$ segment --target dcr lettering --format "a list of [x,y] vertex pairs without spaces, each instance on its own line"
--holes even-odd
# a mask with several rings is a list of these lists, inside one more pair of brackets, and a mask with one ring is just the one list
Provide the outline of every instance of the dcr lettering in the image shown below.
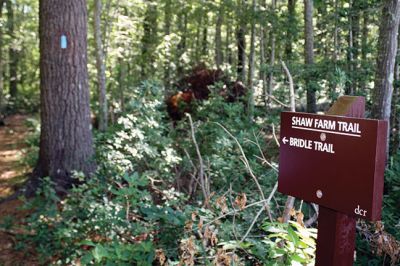
[[354,213],[355,211],[355,214],[363,216],[366,216],[367,210],[360,209],[360,207],[358,204],[356,209],[355,207]]

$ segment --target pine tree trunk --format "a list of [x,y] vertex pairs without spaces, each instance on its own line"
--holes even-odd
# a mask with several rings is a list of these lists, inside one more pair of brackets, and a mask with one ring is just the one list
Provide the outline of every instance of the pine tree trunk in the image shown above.
[[204,21],[202,37],[202,44],[201,55],[204,56],[208,54],[208,18],[207,11],[204,17]]
[[178,29],[180,33],[181,38],[177,48],[177,74],[180,78],[183,74],[184,66],[182,65],[181,58],[184,53],[185,53],[187,44],[186,42],[187,32],[187,21],[188,23],[187,14],[183,9],[178,16]]
[[231,24],[229,19],[228,18],[228,23],[226,23],[226,37],[225,48],[226,60],[229,65],[232,65],[233,63],[233,56],[231,48],[230,49],[231,39],[232,29]]
[[18,52],[15,45],[12,43],[16,41],[15,36],[14,27],[15,23],[14,18],[14,11],[13,4],[11,0],[6,0],[7,12],[7,29],[9,37],[11,41],[9,49],[9,91],[11,98],[16,98],[16,97],[18,93],[17,87],[18,81],[17,71],[18,63]]
[[313,67],[314,61],[314,44],[313,21],[313,0],[304,0],[305,7],[304,11],[305,29],[305,62],[306,66],[309,70],[306,80],[307,100],[307,112],[311,113],[315,113],[317,111],[316,104],[316,95],[315,88],[311,84],[312,75],[310,73]]
[[[0,123],[2,123],[2,121],[4,113],[4,99],[3,101],[4,95],[4,91],[3,72],[3,29],[4,28],[0,27]],[[0,20],[2,17],[2,13],[5,0],[4,2],[4,0],[0,0]]]
[[[400,17],[400,1],[396,0],[385,0],[381,18],[381,22],[379,30],[378,46],[377,67],[375,75],[375,86],[373,96],[372,117],[379,119],[384,119],[390,122],[391,108],[391,103],[393,91],[394,70],[395,60],[398,44],[398,40],[397,36],[398,32]],[[388,132],[388,136],[389,138],[390,127],[389,125]]]
[[250,92],[248,97],[248,114],[251,121],[253,119],[254,107],[255,103],[254,94],[254,88],[253,84],[255,68],[255,42],[256,28],[254,16],[255,16],[256,8],[256,0],[252,0],[252,4],[253,18],[251,21],[251,30],[250,49],[249,62],[248,79],[248,83],[247,81],[249,92]]
[[264,96],[263,99],[265,107],[267,107],[268,103],[268,98],[267,79],[266,70],[265,72],[266,64],[266,57],[265,53],[266,43],[265,37],[266,35],[266,31],[264,27],[260,30],[260,79],[262,80],[263,88],[263,92]]
[[[363,26],[362,30],[361,49],[361,62],[363,66],[366,66],[367,62],[368,44],[368,33],[369,29],[368,28],[369,20],[369,16],[368,11],[364,10],[363,15]],[[360,89],[362,93],[365,93],[367,88],[366,82],[367,78],[367,76],[363,70],[364,73],[360,81]]]
[[294,33],[296,20],[296,9],[295,11],[296,5],[296,0],[288,0],[288,12],[287,23],[288,27],[286,31],[287,31],[287,34],[285,46],[285,52],[288,63],[292,60],[293,50]]
[[71,176],[74,170],[88,175],[96,169],[93,160],[94,153],[91,128],[87,63],[87,8],[85,0],[66,1],[62,0],[40,0],[39,11],[40,59],[41,120],[41,130],[39,160],[34,172],[34,179],[41,177],[50,176],[55,183],[57,191],[63,191],[72,184]]
[[217,68],[219,69],[223,63],[222,41],[222,37],[221,28],[223,23],[224,13],[224,6],[222,2],[221,1],[217,17],[216,25],[215,44],[215,60]]
[[125,110],[125,90],[126,84],[127,70],[126,63],[122,60],[124,59],[119,59],[119,82],[118,81],[119,87],[119,103],[121,112],[124,112]]
[[[390,151],[390,155],[394,155],[398,152],[400,145],[400,117],[398,113],[399,109],[397,106],[399,102],[400,98],[400,75],[399,56],[397,56],[396,59],[394,72],[395,76],[394,90],[392,102],[391,119],[392,130],[390,132],[391,136],[390,143],[391,150]],[[397,53],[400,53],[399,49],[397,49]],[[398,36],[398,40],[399,42],[399,38]]]
[[243,82],[247,81],[246,80],[246,71],[245,67],[246,63],[246,52],[245,54],[246,46],[245,34],[246,32],[246,21],[244,17],[243,11],[242,9],[244,8],[245,4],[245,0],[239,0],[239,5],[238,18],[239,24],[237,28],[237,34],[236,32],[237,42],[238,61],[237,66],[237,79]]
[[95,0],[94,17],[94,28],[95,42],[96,58],[97,78],[98,86],[99,108],[99,116],[98,114],[99,121],[99,131],[106,131],[108,124],[108,109],[106,95],[106,84],[105,63],[105,59],[103,51],[103,44],[101,26],[102,2],[102,0]]
[[154,0],[146,0],[145,2],[147,6],[145,17],[143,23],[143,31],[144,31],[142,39],[142,47],[141,69],[141,79],[145,80],[154,74],[155,50],[157,43],[157,6]]
[[[272,25],[272,30],[271,28],[269,39],[270,37],[270,50],[269,65],[270,69],[269,72],[267,85],[268,91],[268,95],[272,95],[273,91],[273,82],[274,78],[273,75],[273,70],[275,62],[275,46],[276,42],[275,37],[275,26],[277,25]],[[276,0],[272,0],[271,8],[273,12],[275,12],[276,6]]]
[[[166,36],[170,35],[171,25],[171,17],[172,11],[171,4],[171,0],[167,0],[165,3],[164,18],[164,33]],[[170,89],[171,84],[170,73],[171,73],[170,62],[171,60],[169,52],[167,58],[165,58],[164,73],[165,96],[167,96]]]

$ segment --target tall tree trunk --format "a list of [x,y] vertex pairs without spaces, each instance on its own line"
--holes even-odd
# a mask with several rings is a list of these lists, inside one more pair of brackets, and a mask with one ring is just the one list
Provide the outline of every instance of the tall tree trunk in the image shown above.
[[[4,113],[4,99],[3,101],[4,95],[4,91],[3,72],[3,29],[4,28],[0,27],[0,123],[1,123]],[[4,2],[4,0],[0,0],[0,20],[2,17],[2,13],[5,0]]]
[[9,50],[9,91],[11,98],[15,98],[17,96],[18,92],[17,88],[18,78],[17,74],[18,60],[18,51],[15,44],[16,41],[14,28],[15,24],[14,11],[13,4],[11,0],[6,0],[7,12],[7,28],[8,34],[11,40]]
[[41,130],[39,160],[34,172],[34,177],[37,181],[39,177],[50,176],[56,186],[56,191],[65,191],[73,181],[71,177],[73,171],[78,171],[88,175],[96,169],[93,160],[94,153],[91,129],[87,61],[87,6],[85,0],[66,1],[62,0],[40,0],[39,5],[40,64],[41,116]]
[[247,79],[247,83],[249,90],[249,98],[247,110],[248,110],[250,119],[254,118],[253,117],[255,100],[254,99],[254,86],[253,82],[254,78],[254,65],[256,49],[256,22],[254,16],[255,18],[256,8],[256,0],[252,0],[252,5],[251,3],[253,15],[252,16],[250,34],[250,45],[249,66],[249,71]]
[[99,131],[106,131],[108,124],[108,109],[106,95],[106,84],[105,63],[105,59],[103,49],[103,44],[101,26],[102,2],[102,0],[95,0],[94,17],[94,28],[95,42],[96,58],[97,78],[98,86],[99,108],[98,116],[99,120]]
[[293,48],[294,36],[296,29],[296,9],[295,11],[296,5],[296,0],[288,0],[288,7],[287,28],[287,34],[285,46],[285,51],[286,57],[289,63],[292,59],[293,53]]
[[204,56],[208,54],[208,16],[207,11],[205,11],[206,13],[204,17],[203,34],[202,44],[201,55]]
[[[375,86],[373,94],[373,98],[372,115],[374,118],[387,120],[390,123],[391,107],[391,103],[393,91],[394,68],[396,55],[398,44],[398,40],[397,36],[399,27],[400,17],[400,0],[385,0],[381,18],[381,22],[379,30],[378,46],[377,67],[375,75]],[[389,138],[390,125],[388,128],[388,136]]]
[[268,99],[267,78],[267,74],[265,70],[266,68],[266,54],[265,50],[266,46],[266,42],[265,38],[266,34],[266,30],[263,26],[260,31],[260,79],[262,80],[263,92],[264,95],[263,99],[265,107],[267,107],[268,103]]
[[185,53],[186,49],[187,41],[186,43],[187,33],[187,21],[188,21],[187,17],[187,13],[183,10],[182,10],[178,17],[178,27],[180,34],[181,38],[177,48],[178,52],[177,53],[177,73],[179,77],[183,75],[184,66],[182,64],[181,59],[183,54]]
[[[270,43],[270,48],[269,67],[270,68],[269,72],[267,85],[268,89],[268,94],[271,95],[272,95],[273,91],[273,81],[274,79],[273,74],[273,70],[275,62],[275,47],[276,43],[275,36],[275,30],[276,25],[272,24],[272,28],[270,31],[270,37],[269,35]],[[275,14],[276,4],[276,0],[272,0],[271,6],[272,12],[274,12]]]
[[[367,66],[368,42],[368,36],[369,28],[368,30],[369,20],[369,15],[367,10],[364,10],[363,15],[363,23],[361,45],[361,63],[363,67]],[[367,80],[367,75],[365,70],[363,70],[363,76],[361,77],[360,84],[360,88],[362,93],[365,93],[367,88],[366,82]]]
[[233,63],[233,57],[232,50],[230,47],[231,42],[232,28],[231,24],[229,19],[228,18],[228,23],[226,23],[226,39],[225,48],[226,60],[229,65],[232,65]]
[[[397,56],[396,59],[394,73],[395,74],[394,91],[392,103],[391,118],[390,124],[392,125],[392,129],[390,132],[391,136],[390,143],[391,150],[390,151],[390,155],[395,155],[398,151],[400,147],[400,117],[398,113],[399,112],[399,108],[397,106],[399,102],[400,98],[400,73],[399,56]],[[397,54],[399,54],[399,49],[397,49]],[[399,42],[399,38],[398,36],[398,40]]]
[[329,89],[330,99],[332,102],[336,100],[336,89],[337,85],[336,78],[335,76],[338,64],[337,65],[338,59],[338,49],[339,51],[338,42],[339,28],[338,24],[339,20],[338,7],[338,1],[340,0],[333,0],[332,4],[334,8],[334,26],[332,34],[333,44],[333,51],[331,56],[333,63],[333,68],[330,76]]
[[339,21],[339,16],[338,11],[339,13],[338,6],[338,1],[340,0],[334,0],[334,22],[334,27],[333,38],[334,42],[333,53],[333,60],[335,64],[335,68],[336,67],[338,58],[339,40],[338,41],[339,27],[338,25]]
[[256,24],[255,20],[256,4],[256,0],[252,0],[252,11],[253,13],[251,23],[250,51],[249,60],[248,80],[247,84],[248,84],[249,93],[248,100],[248,111],[249,117],[252,121],[253,118],[254,108],[255,103],[254,94],[254,88],[253,84],[255,67],[255,46]]
[[[166,36],[170,35],[171,28],[172,6],[171,0],[167,0],[165,3],[164,16],[164,33]],[[164,75],[165,96],[167,96],[170,89],[171,83],[170,75],[171,71],[170,63],[171,59],[170,57],[170,53],[168,51],[167,55],[167,58],[165,58]]]
[[119,80],[118,85],[119,83],[119,92],[118,90],[119,103],[121,112],[124,112],[125,110],[125,97],[124,93],[126,85],[127,72],[127,68],[126,63],[122,60],[124,59],[119,59],[119,74],[118,76]]
[[304,0],[305,7],[304,11],[305,29],[305,63],[307,68],[309,69],[306,80],[307,100],[307,112],[311,113],[315,113],[317,111],[316,104],[316,92],[314,87],[311,83],[311,79],[313,78],[311,74],[314,62],[314,44],[313,21],[313,0]]
[[[353,95],[354,93],[354,88],[353,84],[354,78],[353,80],[354,72],[354,66],[353,62],[354,58],[353,33],[353,17],[350,12],[348,19],[348,29],[349,27],[348,34],[348,45],[347,64],[349,80],[347,81],[345,93],[348,95]],[[351,4],[349,5],[352,5],[352,0],[351,0]]]
[[237,74],[237,79],[243,82],[247,81],[246,80],[246,71],[245,67],[246,63],[246,52],[245,54],[246,46],[245,34],[246,32],[246,21],[244,17],[243,11],[242,9],[244,8],[245,4],[245,0],[240,0],[238,1],[239,5],[239,10],[238,14],[239,18],[238,17],[239,24],[237,28],[237,49],[238,53]]
[[215,60],[217,68],[219,69],[223,63],[222,41],[222,37],[221,28],[223,23],[224,13],[224,3],[221,1],[217,17],[216,25],[215,44]]
[[145,17],[143,23],[143,29],[144,33],[142,39],[142,48],[141,71],[142,79],[146,79],[154,74],[155,48],[157,44],[157,4],[152,0],[146,0],[145,2],[147,6]]

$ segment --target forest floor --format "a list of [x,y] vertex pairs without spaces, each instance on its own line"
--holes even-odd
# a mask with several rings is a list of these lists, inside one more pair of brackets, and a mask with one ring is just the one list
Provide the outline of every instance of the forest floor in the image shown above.
[[[6,118],[5,122],[5,126],[0,127],[0,199],[12,195],[26,181],[27,175],[31,170],[21,163],[23,156],[22,151],[25,146],[25,140],[28,134],[28,129],[25,124],[25,120],[29,117],[25,115],[13,115]],[[8,266],[9,265],[38,265],[34,255],[30,252],[15,251],[15,248],[18,243],[17,236],[19,234],[18,230],[13,228],[19,228],[23,220],[30,212],[19,208],[23,203],[19,200],[13,200],[0,204],[0,224],[6,224],[11,218],[13,222],[12,226],[13,230],[4,230],[0,228],[0,265]]]

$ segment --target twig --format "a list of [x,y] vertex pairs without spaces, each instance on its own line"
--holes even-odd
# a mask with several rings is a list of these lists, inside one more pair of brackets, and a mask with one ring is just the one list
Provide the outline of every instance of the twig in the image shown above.
[[271,126],[272,124],[273,136],[275,141],[278,147],[280,147],[280,144],[277,138],[275,128],[275,126],[272,122]]
[[[268,201],[266,200],[260,200],[262,201],[255,202],[250,204],[246,206],[242,209],[241,210],[237,210],[231,211],[222,215],[219,216],[211,221],[204,224],[202,226],[209,225],[226,217],[235,213],[236,213],[240,212],[248,208],[261,204],[264,204]],[[196,229],[192,229],[192,231],[198,230]]]
[[229,195],[229,199],[234,211],[233,216],[232,222],[233,226],[233,234],[236,240],[238,241],[238,238],[236,228],[236,215],[237,211],[232,200],[232,183],[230,183]]
[[213,122],[222,128],[236,143],[242,155],[242,159],[250,175],[253,179],[256,185],[262,199],[265,200],[265,197],[262,189],[257,179],[252,170],[245,154],[239,142],[224,126],[217,122]]
[[266,97],[271,99],[276,102],[280,105],[287,108],[290,108],[290,106],[286,104],[279,100],[275,97],[273,95],[267,94]]
[[243,242],[247,237],[250,232],[254,226],[256,222],[257,221],[259,216],[260,216],[264,209],[264,206],[262,206],[256,215],[252,222],[250,226],[243,237],[242,238],[240,242]]
[[206,182],[204,175],[204,166],[203,159],[201,155],[200,150],[195,137],[195,133],[192,119],[190,114],[188,113],[186,113],[187,116],[189,120],[191,129],[191,134],[192,140],[194,144],[198,158],[199,162],[199,167],[198,178],[200,181],[201,187],[203,194],[204,198],[204,202],[208,205],[208,201],[210,193],[209,192],[207,189],[208,185],[204,183]]
[[290,100],[290,107],[292,112],[295,112],[295,99],[294,88],[293,79],[291,74],[289,70],[284,62],[285,61],[281,61],[282,66],[288,78],[289,82]]

